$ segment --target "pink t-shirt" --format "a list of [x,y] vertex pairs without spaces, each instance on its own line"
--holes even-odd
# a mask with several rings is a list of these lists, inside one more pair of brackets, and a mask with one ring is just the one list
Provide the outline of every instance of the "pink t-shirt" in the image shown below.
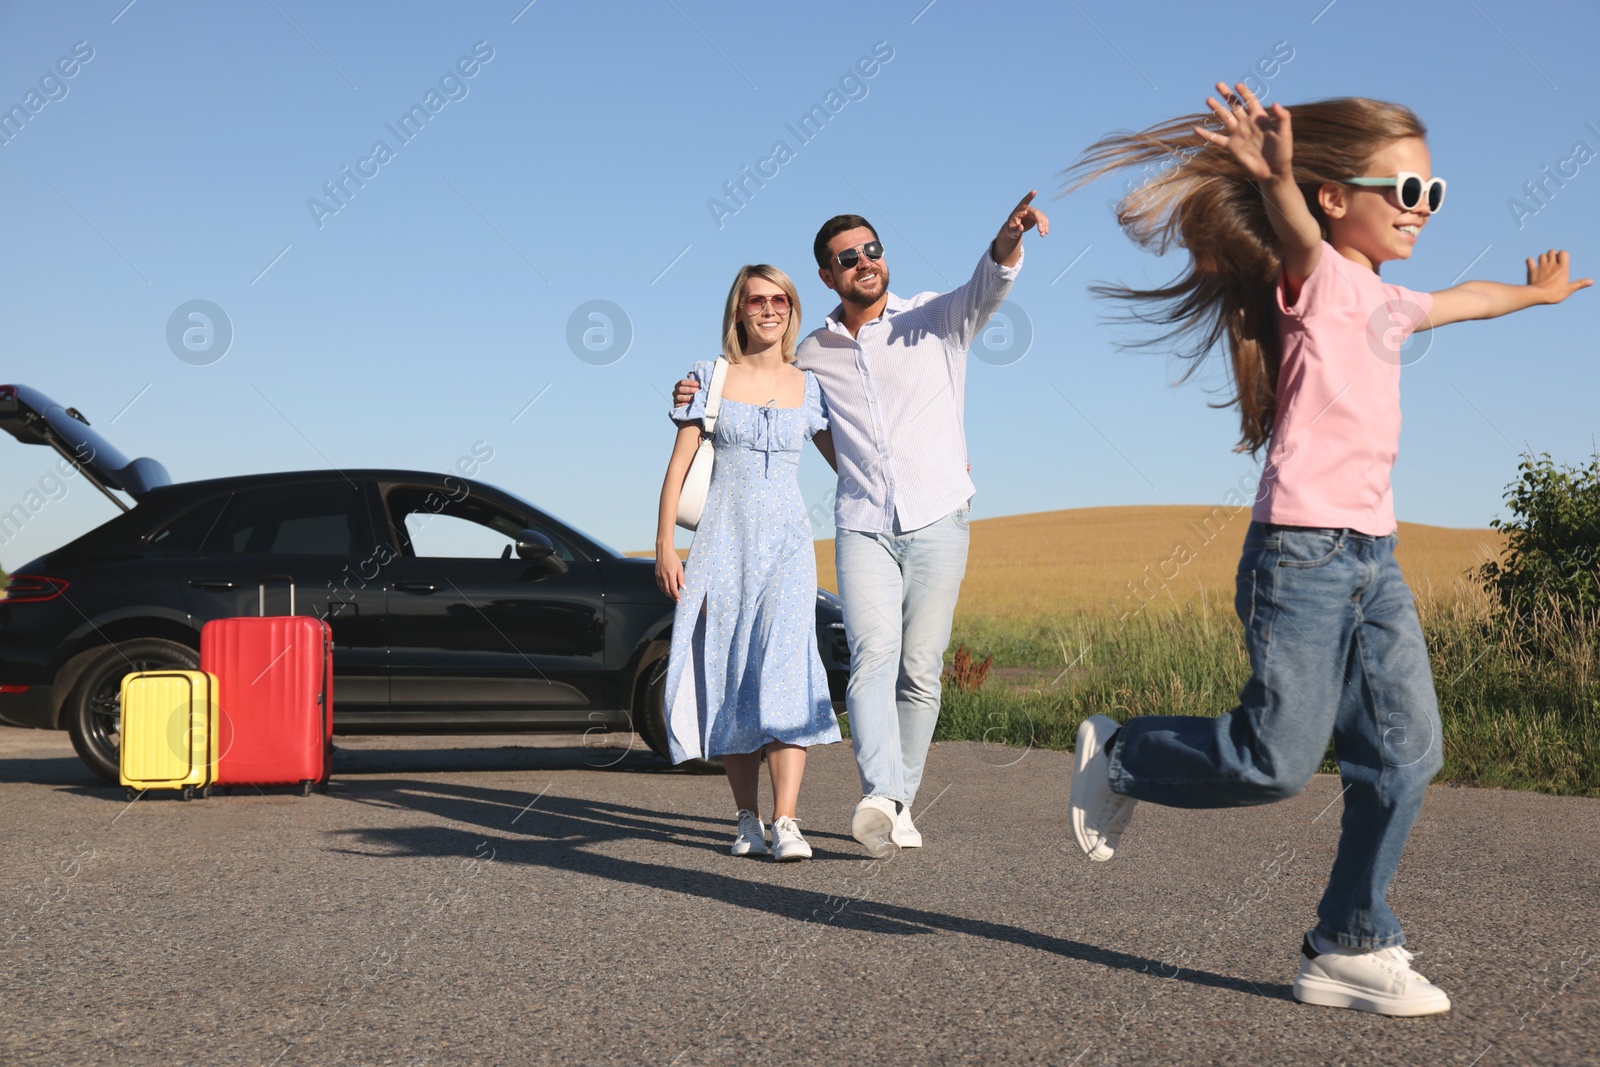
[[1276,417],[1253,519],[1274,524],[1349,529],[1382,537],[1397,530],[1389,472],[1396,459],[1401,426],[1400,393],[1401,346],[1431,310],[1433,295],[1383,283],[1375,272],[1343,257],[1325,241],[1316,267],[1304,282],[1294,306],[1286,306],[1282,274],[1277,282],[1278,326],[1283,355],[1278,381]]

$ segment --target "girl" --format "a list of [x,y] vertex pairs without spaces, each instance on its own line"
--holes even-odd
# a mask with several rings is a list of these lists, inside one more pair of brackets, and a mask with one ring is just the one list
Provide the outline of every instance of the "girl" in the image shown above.
[[1136,316],[1192,338],[1190,374],[1210,347],[1226,339],[1242,429],[1240,449],[1268,451],[1238,572],[1236,600],[1253,671],[1236,707],[1217,718],[1142,716],[1120,726],[1106,716],[1091,716],[1079,729],[1070,804],[1075,837],[1093,861],[1112,858],[1137,800],[1194,808],[1262,804],[1297,795],[1316,770],[1332,736],[1344,787],[1341,837],[1316,924],[1304,937],[1293,996],[1303,1002],[1403,1016],[1448,1011],[1447,994],[1417,973],[1385,895],[1430,780],[1442,764],[1440,725],[1428,658],[1412,595],[1393,559],[1397,531],[1389,478],[1400,434],[1400,348],[1410,332],[1559,302],[1592,281],[1569,282],[1567,253],[1551,251],[1527,262],[1527,285],[1472,281],[1430,295],[1381,282],[1378,271],[1386,261],[1407,259],[1444,198],[1445,182],[1433,176],[1423,125],[1402,106],[1359,98],[1326,101],[1267,111],[1245,85],[1217,85],[1222,100],[1206,98],[1210,116],[1188,116],[1139,133],[1104,138],[1074,168],[1083,183],[1123,166],[1167,162],[1159,175],[1119,204],[1119,223],[1138,244],[1161,253],[1176,242],[1191,253],[1187,270],[1169,286],[1152,290],[1100,289],[1135,306]]
[[[722,757],[737,809],[738,829],[730,852],[737,856],[769,854],[758,806],[759,763],[765,752],[773,789],[772,855],[783,862],[809,858],[813,853],[797,827],[796,807],[808,746],[841,740],[815,636],[816,570],[811,531],[797,476],[800,455],[808,439],[833,463],[825,405],[815,377],[792,366],[801,315],[797,293],[790,278],[775,266],[743,266],[729,291],[723,322],[723,357],[729,361],[714,427],[715,460],[705,506],[685,570],[672,543],[679,496],[703,428],[709,388],[696,391],[692,402],[671,412],[679,428],[660,497],[656,562],[657,585],[677,601],[665,693],[672,760]],[[701,361],[690,373],[698,383],[709,385],[715,364]]]

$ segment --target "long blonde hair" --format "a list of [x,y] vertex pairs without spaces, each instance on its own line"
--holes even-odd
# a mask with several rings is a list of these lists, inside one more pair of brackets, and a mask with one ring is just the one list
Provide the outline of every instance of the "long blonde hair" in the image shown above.
[[[1277,329],[1275,288],[1281,255],[1264,200],[1253,181],[1228,150],[1205,143],[1194,131],[1194,126],[1214,126],[1214,114],[1186,115],[1136,132],[1119,132],[1098,140],[1066,174],[1068,192],[1116,170],[1142,165],[1147,179],[1121,199],[1116,208],[1119,225],[1136,244],[1159,255],[1176,246],[1189,251],[1189,266],[1167,285],[1151,289],[1099,284],[1090,291],[1128,304],[1127,320],[1166,327],[1157,337],[1131,343],[1135,348],[1177,343],[1177,355],[1189,363],[1178,382],[1186,381],[1198,371],[1205,356],[1226,340],[1230,357],[1232,395],[1217,407],[1238,407],[1242,431],[1236,450],[1256,453],[1272,435],[1282,351]],[[1338,98],[1292,106],[1295,180],[1326,237],[1327,220],[1317,199],[1320,186],[1363,174],[1368,161],[1390,141],[1427,135],[1423,124],[1402,105],[1363,98]]]
[[744,296],[743,287],[750,277],[760,277],[780,287],[788,298],[790,305],[788,321],[780,345],[782,356],[785,362],[793,362],[800,327],[801,309],[796,287],[788,275],[777,267],[765,263],[741,266],[730,289],[724,313],[722,355],[732,363],[740,362],[747,339],[743,324],[739,320],[739,313]]

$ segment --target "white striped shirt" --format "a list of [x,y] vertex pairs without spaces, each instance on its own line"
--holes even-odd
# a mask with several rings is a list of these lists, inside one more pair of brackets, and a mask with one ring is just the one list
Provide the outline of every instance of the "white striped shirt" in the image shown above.
[[842,304],[797,347],[796,365],[817,375],[827,403],[838,471],[834,524],[839,528],[871,533],[910,532],[937,521],[969,501],[976,491],[970,478],[964,427],[964,389],[969,345],[1004,300],[1021,266],[1001,267],[986,248],[969,282],[946,294],[923,292],[906,301],[889,293],[883,314],[863,325],[854,339],[844,325]]

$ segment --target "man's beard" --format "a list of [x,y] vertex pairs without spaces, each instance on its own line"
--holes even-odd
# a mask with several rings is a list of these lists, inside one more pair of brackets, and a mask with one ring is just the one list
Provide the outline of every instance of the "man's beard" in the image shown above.
[[853,278],[848,288],[842,286],[839,290],[842,301],[859,308],[869,307],[880,299],[889,291],[889,273],[887,267],[880,267],[877,274],[882,285],[874,295],[868,295],[863,293]]

